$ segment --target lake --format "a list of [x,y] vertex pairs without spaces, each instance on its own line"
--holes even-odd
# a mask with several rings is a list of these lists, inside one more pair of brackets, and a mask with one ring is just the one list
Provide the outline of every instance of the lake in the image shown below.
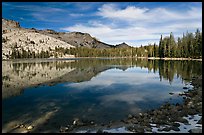
[[[123,58],[117,59],[100,58],[72,59],[50,60],[43,59],[35,60],[24,60],[2,61],[2,130],[9,132],[13,132],[12,127],[16,124],[34,124],[37,128],[34,130],[45,131],[59,130],[60,126],[72,124],[75,118],[85,121],[93,121],[98,124],[102,123],[106,124],[110,121],[119,121],[125,118],[130,114],[135,114],[160,107],[163,104],[167,102],[174,104],[183,102],[183,98],[177,95],[180,92],[186,91],[193,87],[190,83],[190,81],[193,76],[202,74],[202,62],[198,61],[189,61],[185,60],[181,61],[165,60],[155,60]],[[185,86],[189,89],[184,89]],[[176,94],[171,95],[172,92]]]

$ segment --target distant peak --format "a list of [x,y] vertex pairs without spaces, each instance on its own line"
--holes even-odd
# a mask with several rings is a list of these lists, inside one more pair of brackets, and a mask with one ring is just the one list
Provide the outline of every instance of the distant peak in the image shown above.
[[124,42],[120,43],[122,44],[117,44],[116,47],[131,47],[129,45]]
[[81,32],[70,32],[68,33],[79,35],[89,35],[90,37],[90,34]]

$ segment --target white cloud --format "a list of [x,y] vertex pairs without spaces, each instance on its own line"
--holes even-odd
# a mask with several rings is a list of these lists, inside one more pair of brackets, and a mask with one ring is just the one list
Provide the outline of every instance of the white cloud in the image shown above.
[[[148,43],[152,43],[156,42],[158,44],[161,34],[165,35],[167,33],[173,32],[175,38],[182,35],[182,33],[187,31],[194,32],[197,28],[202,29],[202,9],[200,8],[192,7],[184,12],[174,11],[169,9],[161,8],[160,7],[151,9],[132,6],[129,6],[123,9],[118,8],[115,4],[105,4],[100,8],[98,9],[97,16],[101,16],[106,21],[103,22],[94,20],[90,21],[86,24],[75,24],[77,25],[61,28],[62,30],[73,31],[78,31],[88,33],[104,42],[111,44],[118,44],[122,42],[125,42],[133,46],[147,45]],[[125,26],[121,26],[122,23],[125,23]]]
[[[122,69],[109,69],[104,72],[100,73],[100,75],[92,78],[91,81],[86,82],[74,83],[66,85],[64,86],[71,87],[81,89],[83,90],[84,88],[91,87],[100,86],[100,90],[101,89],[105,87],[110,87],[111,85],[118,84],[138,85],[142,85],[146,83],[147,79],[149,79],[157,77],[157,75],[152,73],[145,76],[143,75],[145,74],[141,73],[137,72],[142,70],[140,69],[142,68],[138,67],[131,68],[127,66],[128,69],[125,71],[120,70]],[[159,80],[151,80],[151,83],[160,83]],[[148,70],[147,68],[143,68],[143,72],[148,72]],[[120,68],[120,66],[115,66],[118,68]],[[137,74],[135,73],[136,71],[137,73]]]
[[[110,105],[118,101],[123,102],[125,102],[131,105],[135,104],[137,102],[143,102],[148,100],[149,99],[152,101],[161,101],[170,98],[169,92],[180,92],[181,89],[182,91],[182,85],[181,80],[177,80],[172,82],[172,85],[169,84],[167,80],[162,80],[164,81],[160,82],[158,75],[151,72],[147,74],[144,75],[144,72],[148,72],[148,69],[146,68],[141,69],[140,67],[136,67],[132,68],[127,68],[124,72],[120,69],[111,69],[107,70],[94,77],[89,81],[78,83],[71,83],[64,86],[73,89],[72,94],[92,89],[93,94],[94,93],[106,93],[99,97],[100,102],[101,100],[101,105],[106,105],[104,106]],[[151,90],[150,90],[148,85],[151,85]],[[165,91],[162,91],[163,88],[165,88]],[[121,66],[115,66],[119,68]],[[158,93],[156,95],[156,97],[154,93]]]
[[[125,42],[131,44],[129,45],[134,45],[138,43],[134,42],[131,41],[135,40],[154,39],[159,39],[160,36],[158,35],[152,34],[148,32],[147,33],[147,29],[140,27],[130,27],[123,29],[125,28],[113,28],[107,25],[99,24],[98,25],[98,26],[93,25],[91,26],[87,26],[79,24],[77,24],[77,25],[65,28],[63,28],[63,30],[72,31],[78,31],[91,34],[91,35],[100,39],[101,41],[106,42],[110,44],[118,44],[125,41]],[[140,44],[138,45],[141,45],[141,41]]]
[[123,10],[117,9],[117,7],[113,4],[104,4],[100,9],[99,7],[99,12],[96,14],[103,17],[111,18],[122,19],[126,19],[130,20],[135,19],[149,19],[142,15],[149,9],[145,8],[138,8],[131,6],[130,6]]
[[154,9],[142,8],[133,6],[129,6],[124,9],[120,9],[115,6],[116,5],[110,4],[104,4],[100,9],[99,7],[99,12],[96,14],[105,18],[116,19],[118,19],[130,21],[141,21],[156,22],[172,20],[182,20],[186,19],[187,20],[196,19],[200,19],[202,16],[202,9],[193,7],[189,10],[186,12],[182,12],[169,10],[164,8],[152,8]]

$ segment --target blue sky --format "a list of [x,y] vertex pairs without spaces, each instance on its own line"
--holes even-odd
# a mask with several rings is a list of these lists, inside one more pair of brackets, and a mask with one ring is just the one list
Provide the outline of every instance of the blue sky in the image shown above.
[[48,29],[52,29],[58,31],[69,32],[76,31],[88,33],[95,37],[101,41],[111,44],[118,44],[124,42],[128,43],[129,45],[136,46],[145,45],[156,42],[158,44],[161,34],[165,36],[169,35],[170,32],[173,32],[175,38],[182,36],[183,32],[189,31],[190,32],[195,32],[197,28],[202,29],[202,2],[2,2],[2,14],[3,18],[10,19],[20,22],[21,26],[27,28]]

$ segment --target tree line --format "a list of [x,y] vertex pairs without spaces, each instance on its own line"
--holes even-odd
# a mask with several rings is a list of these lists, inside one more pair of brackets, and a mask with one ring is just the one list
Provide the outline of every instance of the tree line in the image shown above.
[[195,33],[196,34],[185,32],[187,33],[182,35],[184,36],[181,38],[179,37],[176,42],[174,38],[173,33],[171,33],[169,37],[162,38],[162,36],[161,36],[159,44],[158,53],[157,57],[158,56],[162,58],[167,57],[171,57],[171,58],[175,57],[180,58],[180,57],[185,58],[190,58],[188,57],[195,58],[201,58],[202,56],[202,33],[201,33],[198,28]]
[[65,55],[75,55],[75,57],[158,57],[162,58],[166,57],[173,58],[201,58],[202,56],[202,32],[200,32],[198,28],[195,33],[195,34],[187,32],[181,37],[179,37],[176,41],[172,32],[170,35],[163,38],[162,34],[159,43],[159,45],[154,44],[150,44],[146,46],[135,47],[113,48],[105,48],[101,49],[82,47],[70,48],[69,50],[68,48],[56,47],[53,49],[49,48],[49,50],[37,52],[37,54],[35,51],[25,50],[22,47],[19,51],[15,46],[12,50],[11,59],[24,58],[46,58],[53,57],[55,58],[62,57]]

